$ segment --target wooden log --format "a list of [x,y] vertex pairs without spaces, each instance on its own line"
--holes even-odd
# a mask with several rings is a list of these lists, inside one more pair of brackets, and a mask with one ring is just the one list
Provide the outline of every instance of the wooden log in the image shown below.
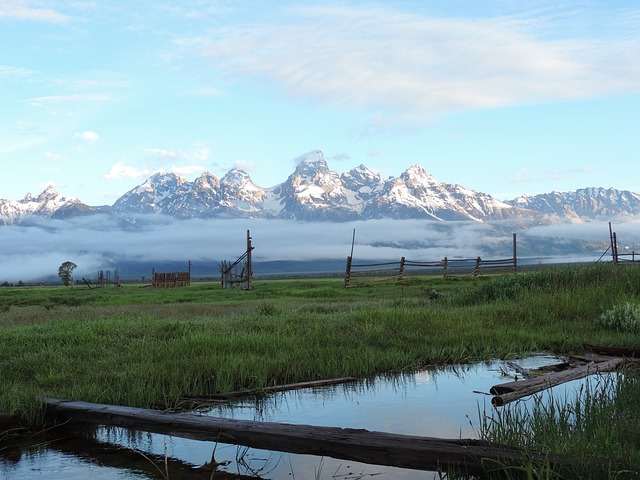
[[63,421],[71,423],[89,423],[122,427],[192,439],[247,446],[260,449],[331,457],[346,460],[420,470],[448,470],[453,469],[474,474],[481,473],[488,463],[495,462],[502,466],[521,463],[526,457],[541,461],[547,460],[548,456],[523,451],[513,447],[494,445],[486,441],[471,439],[445,439],[394,434],[359,429],[315,426],[218,418],[187,413],[175,414],[160,411],[49,398],[46,402],[48,416],[55,416]]
[[624,347],[600,346],[585,344],[584,347],[588,350],[597,353],[609,355],[614,355],[628,357],[640,357],[640,348]]
[[241,390],[219,394],[195,397],[189,396],[183,397],[188,400],[224,400],[241,397],[286,391],[305,388],[310,388],[334,385],[353,382],[359,380],[354,377],[341,377],[339,378],[318,380],[288,384],[269,386],[258,389],[248,390]]
[[582,378],[592,374],[606,372],[614,370],[626,360],[622,358],[615,358],[609,361],[598,363],[592,363],[564,371],[556,372],[526,380],[516,381],[498,385],[491,387],[490,392],[494,396],[491,403],[495,406],[500,406],[513,401],[539,392],[557,385]]
[[506,362],[508,366],[521,375],[522,375],[523,378],[528,379],[532,378],[534,375],[528,370],[520,366],[514,362],[510,361]]

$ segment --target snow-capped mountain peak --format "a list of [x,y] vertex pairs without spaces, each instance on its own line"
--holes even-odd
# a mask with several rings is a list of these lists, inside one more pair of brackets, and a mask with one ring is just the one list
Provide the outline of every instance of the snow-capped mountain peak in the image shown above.
[[330,170],[321,151],[313,150],[295,159],[296,167],[284,182],[268,189],[263,188],[254,183],[246,172],[238,168],[231,169],[220,179],[206,171],[192,182],[172,173],[156,173],[121,197],[109,208],[96,208],[85,205],[77,199],[61,196],[52,185],[36,197],[28,194],[20,201],[0,200],[0,221],[6,224],[21,223],[31,215],[57,218],[107,211],[129,219],[132,214],[162,214],[180,218],[209,217],[279,218],[310,221],[319,220],[335,221],[388,218],[400,219],[465,220],[481,221],[515,217],[556,216],[562,218],[599,218],[620,215],[635,215],[640,213],[640,194],[608,188],[586,188],[571,192],[553,192],[536,196],[523,195],[511,201],[502,202],[486,194],[457,185],[438,181],[419,164],[412,165],[398,176],[385,179],[362,164],[342,174]]

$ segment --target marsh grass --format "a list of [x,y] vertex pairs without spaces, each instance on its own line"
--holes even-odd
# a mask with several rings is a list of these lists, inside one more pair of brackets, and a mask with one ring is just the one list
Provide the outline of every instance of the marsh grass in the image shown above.
[[546,452],[558,459],[553,466],[551,461],[538,463],[526,460],[522,465],[502,468],[492,476],[488,468],[488,478],[567,479],[617,479],[638,478],[640,470],[640,431],[637,426],[640,419],[640,374],[636,368],[619,373],[588,378],[573,396],[537,396],[532,404],[515,403],[489,413],[480,411],[479,437],[495,442],[519,446],[531,451]]
[[0,289],[0,411],[18,414],[35,426],[43,420],[42,399],[48,396],[141,407],[160,405],[177,407],[183,395],[198,396],[283,383],[347,376],[365,377],[381,373],[409,370],[421,367],[517,356],[537,351],[580,352],[585,342],[640,347],[638,335],[612,329],[596,320],[615,305],[637,299],[640,291],[640,270],[633,268],[620,269],[606,264],[552,269],[514,275],[484,277],[456,282],[434,277],[417,277],[404,285],[376,282],[345,290],[341,279],[255,281],[253,291],[222,290],[217,283],[197,283],[181,289],[157,289],[139,286],[99,289],[53,287]]

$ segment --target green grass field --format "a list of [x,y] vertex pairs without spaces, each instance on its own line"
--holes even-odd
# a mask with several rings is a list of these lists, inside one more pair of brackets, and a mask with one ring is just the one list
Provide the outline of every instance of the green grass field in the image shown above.
[[183,395],[197,396],[284,383],[347,376],[365,377],[379,373],[411,370],[429,365],[461,363],[494,358],[506,358],[541,351],[565,354],[582,352],[584,343],[640,347],[640,300],[640,269],[636,267],[618,268],[612,265],[580,265],[521,273],[445,281],[437,276],[411,277],[405,285],[373,278],[345,290],[341,279],[279,280],[255,281],[253,291],[221,290],[219,283],[203,283],[175,289],[158,289],[137,285],[89,290],[86,286],[0,288],[0,412],[19,414],[30,426],[42,425],[44,396],[132,406],[177,405]]

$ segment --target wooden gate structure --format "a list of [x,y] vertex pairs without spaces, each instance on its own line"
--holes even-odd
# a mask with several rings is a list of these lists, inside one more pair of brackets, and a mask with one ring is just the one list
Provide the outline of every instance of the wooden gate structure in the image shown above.
[[[608,249],[611,249],[613,263],[617,265],[622,265],[632,263],[640,262],[640,252],[633,251],[624,253],[619,253],[618,248],[617,241],[617,236],[616,232],[612,231],[612,226],[610,221],[609,223],[610,245]],[[606,250],[604,253],[606,254]]]
[[252,290],[252,251],[255,247],[252,246],[251,241],[250,231],[247,229],[247,246],[246,250],[236,261],[230,262],[223,260],[220,265],[221,279],[221,285],[223,289],[228,289],[233,288],[247,290]]

